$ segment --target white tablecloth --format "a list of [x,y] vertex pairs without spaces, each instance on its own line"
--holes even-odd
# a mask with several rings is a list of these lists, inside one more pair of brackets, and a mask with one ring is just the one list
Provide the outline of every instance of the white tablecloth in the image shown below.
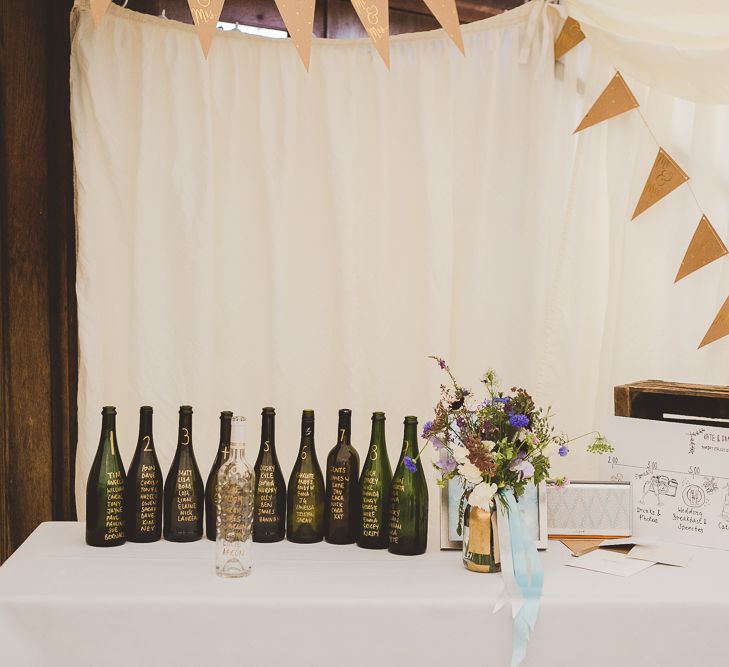
[[[0,569],[0,666],[9,667],[66,665],[103,667],[235,665],[357,666],[414,665],[509,667],[512,623],[508,612],[491,613],[502,583],[500,575],[470,573],[461,566],[459,553],[433,551],[418,557],[399,557],[349,546],[277,544],[255,546],[254,571],[246,580],[222,580],[214,574],[214,545],[206,540],[191,544],[157,543],[96,550],[84,544],[82,523],[44,523]],[[659,566],[625,579],[562,566],[570,557],[562,545],[553,541],[543,555],[545,586],[540,616],[524,666],[714,666],[729,664],[729,553],[696,549],[688,568]]]

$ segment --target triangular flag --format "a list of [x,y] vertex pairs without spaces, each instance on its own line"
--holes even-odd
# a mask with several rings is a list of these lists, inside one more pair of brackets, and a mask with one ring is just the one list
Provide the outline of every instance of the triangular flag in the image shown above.
[[657,156],[631,219],[635,218],[689,179],[687,175],[663,149],[659,148]]
[[292,40],[307,71],[309,70],[310,54],[313,31],[313,23],[315,8],[315,0],[275,0],[276,4]]
[[554,45],[554,57],[556,61],[586,38],[581,29],[580,24],[574,19],[568,16],[563,25]]
[[705,215],[702,215],[679,269],[674,282],[678,281],[695,271],[729,253],[725,245]]
[[716,317],[712,323],[700,344],[699,349],[704,346],[717,340],[729,334],[729,298],[727,298]]
[[618,71],[613,78],[592,106],[574,132],[575,133],[630,110],[638,107],[639,105],[620,73]]
[[424,0],[425,4],[464,56],[465,54],[459,20],[455,0]]
[[110,5],[112,0],[90,0],[90,7],[93,21],[94,25],[98,25],[108,9]]
[[188,0],[189,7],[192,15],[193,21],[196,27],[205,58],[207,58],[214,37],[217,31],[217,24],[223,8],[224,0]]
[[388,0],[352,0],[352,4],[359,18],[386,66],[389,70],[390,65],[389,48],[389,13]]

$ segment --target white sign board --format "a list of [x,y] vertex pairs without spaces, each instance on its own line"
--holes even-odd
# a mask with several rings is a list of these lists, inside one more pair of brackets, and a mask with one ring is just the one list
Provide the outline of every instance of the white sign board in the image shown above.
[[615,449],[614,453],[601,455],[601,480],[631,481],[633,498],[633,538],[677,542],[729,550],[729,429],[725,428],[619,417],[612,417],[604,433]]

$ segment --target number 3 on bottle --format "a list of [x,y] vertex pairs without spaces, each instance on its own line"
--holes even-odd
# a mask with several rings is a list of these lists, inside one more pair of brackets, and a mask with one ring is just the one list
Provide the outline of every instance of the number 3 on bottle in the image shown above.
[[187,428],[183,427],[182,429],[184,433],[183,438],[182,445],[188,445],[190,441],[189,431]]

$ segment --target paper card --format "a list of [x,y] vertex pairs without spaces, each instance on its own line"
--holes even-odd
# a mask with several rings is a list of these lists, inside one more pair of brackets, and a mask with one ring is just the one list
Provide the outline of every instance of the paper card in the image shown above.
[[612,417],[603,432],[615,449],[613,453],[600,456],[600,475],[602,479],[631,482],[633,486],[633,533],[631,540],[641,545],[650,540],[666,543],[681,543],[729,550],[729,428],[620,417]]
[[648,561],[628,558],[627,556],[609,551],[598,549],[578,558],[571,558],[565,565],[618,576],[631,576],[652,566],[655,563]]
[[560,541],[571,551],[573,556],[577,557],[582,556],[598,548],[601,544],[603,540],[583,539],[564,539]]
[[691,555],[675,547],[657,544],[652,544],[648,545],[635,545],[628,554],[628,558],[642,560],[669,565],[681,567],[685,567],[691,559]]

